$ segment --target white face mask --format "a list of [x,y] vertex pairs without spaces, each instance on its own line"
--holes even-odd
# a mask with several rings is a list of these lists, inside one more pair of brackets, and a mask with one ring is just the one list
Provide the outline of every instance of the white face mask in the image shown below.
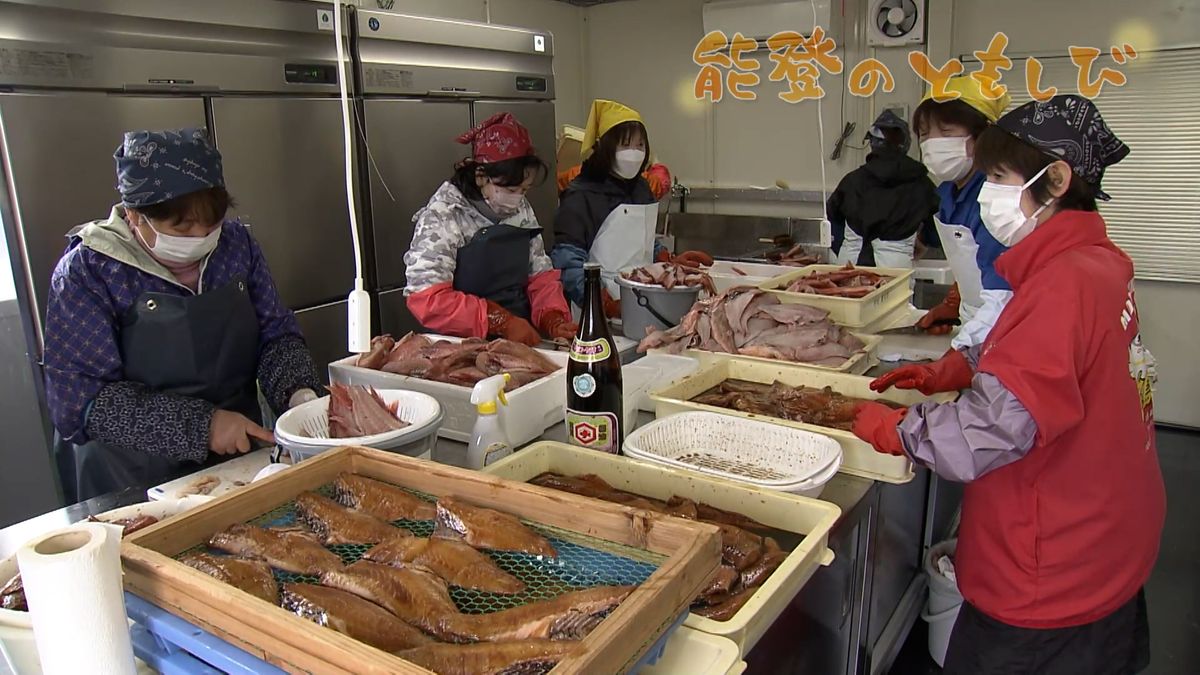
[[960,180],[968,174],[972,168],[973,158],[968,155],[966,147],[968,137],[943,137],[928,139],[920,143],[922,161],[925,165],[937,183]]
[[1021,207],[1022,193],[1048,170],[1049,164],[1023,185],[1003,185],[989,181],[984,183],[978,197],[981,218],[986,228],[998,242],[1007,247],[1012,247],[1028,236],[1037,225],[1037,218],[1054,200],[1042,204],[1031,216],[1026,216]]
[[493,184],[492,185],[491,195],[485,195],[485,201],[488,205],[498,216],[506,218],[517,214],[524,196],[520,193],[511,192]]
[[143,222],[155,232],[156,237],[154,245],[150,246],[141,235],[137,228],[133,228],[138,236],[151,252],[153,256],[164,262],[175,264],[189,264],[197,262],[211,253],[217,246],[222,230],[220,225],[207,235],[203,237],[187,237],[165,234],[153,227],[151,221],[147,218],[143,218]]
[[637,176],[640,171],[646,156],[646,152],[638,149],[626,149],[615,152],[614,172],[619,176],[627,180],[632,179]]

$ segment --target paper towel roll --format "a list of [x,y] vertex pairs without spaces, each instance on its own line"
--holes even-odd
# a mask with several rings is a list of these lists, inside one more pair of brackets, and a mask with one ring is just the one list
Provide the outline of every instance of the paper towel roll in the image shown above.
[[136,673],[124,603],[120,559],[121,527],[102,523],[81,523],[72,527],[45,535],[30,541],[18,550],[17,557],[24,584],[43,672],[47,675],[76,675],[82,673],[123,675]]

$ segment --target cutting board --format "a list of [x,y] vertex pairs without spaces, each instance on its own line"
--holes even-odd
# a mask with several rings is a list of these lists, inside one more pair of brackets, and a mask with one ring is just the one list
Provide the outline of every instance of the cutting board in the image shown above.
[[189,475],[151,488],[146,493],[150,500],[174,499],[189,496],[183,493],[203,477],[215,477],[221,481],[207,495],[214,497],[223,495],[242,486],[237,483],[248,485],[257,473],[270,462],[270,454],[273,448],[263,448],[227,461],[215,466],[206,468]]

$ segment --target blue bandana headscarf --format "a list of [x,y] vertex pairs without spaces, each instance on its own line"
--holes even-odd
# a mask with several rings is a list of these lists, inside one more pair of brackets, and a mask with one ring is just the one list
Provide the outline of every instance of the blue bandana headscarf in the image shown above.
[[160,203],[188,194],[224,185],[221,154],[209,143],[206,130],[200,127],[163,131],[133,131],[125,133],[123,144],[114,152],[118,181],[117,188],[126,207],[136,208]]

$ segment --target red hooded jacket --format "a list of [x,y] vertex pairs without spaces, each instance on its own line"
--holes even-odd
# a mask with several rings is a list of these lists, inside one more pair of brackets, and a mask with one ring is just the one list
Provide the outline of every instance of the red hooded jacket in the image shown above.
[[992,472],[966,486],[957,558],[958,582],[965,598],[987,615],[1008,624],[1028,628],[1058,628],[1085,624],[1105,617],[1131,599],[1146,582],[1156,559],[1165,515],[1165,492],[1156,452],[1152,403],[1153,359],[1142,346],[1133,288],[1133,264],[1107,237],[1103,219],[1096,213],[1064,210],[997,259],[996,268],[1016,292],[983,345],[978,371],[994,375],[1027,409],[1039,427],[1035,445],[1024,458]]

